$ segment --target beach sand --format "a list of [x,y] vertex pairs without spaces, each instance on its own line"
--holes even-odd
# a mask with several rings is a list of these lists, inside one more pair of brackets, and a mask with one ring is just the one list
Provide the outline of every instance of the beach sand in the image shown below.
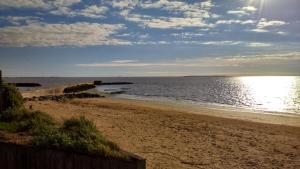
[[204,168],[292,168],[290,169],[300,168],[300,119],[295,117],[287,117],[264,114],[252,113],[246,113],[240,110],[222,109],[210,107],[200,106],[183,105],[172,103],[123,99],[101,98],[99,99],[76,99],[63,103],[51,101],[37,101],[25,102],[28,108],[31,104],[34,110],[41,110],[48,113],[60,122],[65,119],[70,117],[84,115],[95,122],[98,128],[106,137],[120,145],[121,148],[127,151],[135,153],[147,159],[147,169],[180,169],[185,168],[189,169]]
[[59,95],[63,94],[63,91],[65,87],[68,87],[68,85],[64,85],[66,86],[61,86],[54,88],[43,88],[35,90],[25,91],[22,92],[22,96],[25,98],[35,97],[51,95]]

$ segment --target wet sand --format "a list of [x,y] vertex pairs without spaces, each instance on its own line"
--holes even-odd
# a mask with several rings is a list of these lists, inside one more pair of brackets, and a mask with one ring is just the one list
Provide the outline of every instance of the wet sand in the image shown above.
[[95,122],[99,130],[107,137],[118,144],[124,149],[142,156],[147,159],[147,169],[202,168],[295,168],[300,168],[300,118],[269,115],[252,112],[253,113],[246,113],[237,109],[223,109],[212,107],[184,105],[172,103],[123,99],[102,98],[98,99],[77,99],[64,103],[49,101],[41,101],[27,102],[26,107],[32,106],[34,110],[41,110],[48,113],[60,122],[65,119],[74,116],[84,115]]

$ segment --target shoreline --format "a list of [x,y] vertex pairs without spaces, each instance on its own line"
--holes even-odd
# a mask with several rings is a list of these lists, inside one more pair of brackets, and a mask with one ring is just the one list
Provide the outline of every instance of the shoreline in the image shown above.
[[[112,99],[116,101],[123,101],[121,100],[133,101],[148,105],[148,107],[162,108],[176,111],[180,111],[183,113],[187,113],[217,117],[239,120],[254,122],[291,126],[300,127],[300,115],[294,114],[293,113],[271,112],[261,110],[257,110],[248,108],[236,107],[228,105],[221,105],[210,103],[195,103],[187,101],[175,100],[164,98],[156,100],[153,98],[149,98],[141,96],[126,95],[124,98],[122,95],[115,96],[101,92],[96,89],[92,89],[85,92],[99,94],[109,99]],[[46,88],[28,91],[21,92],[24,98],[36,96],[51,95],[56,95],[63,94],[63,89],[69,85],[65,85],[54,88]]]
[[300,113],[296,112],[295,113],[280,111],[269,111],[261,109],[257,109],[244,106],[245,107],[240,107],[232,105],[221,104],[217,103],[199,102],[188,100],[182,100],[172,99],[164,97],[152,97],[133,95],[127,95],[122,94],[119,96],[112,96],[112,98],[121,99],[137,100],[158,102],[178,104],[183,105],[195,107],[206,107],[219,110],[225,110],[238,111],[250,113],[255,113],[272,115],[277,116],[297,117],[299,117],[300,119]]
[[125,98],[107,98],[117,101],[115,102],[122,101],[126,101],[140,103],[148,107],[161,109],[191,114],[200,115],[230,119],[235,120],[239,120],[253,122],[268,124],[283,125],[287,126],[300,127],[300,116],[294,115],[296,116],[288,116],[284,114],[269,113],[267,112],[255,110],[250,110],[241,108],[237,108],[233,107],[231,108],[223,106],[209,105],[196,105],[188,103],[163,101],[159,100],[160,101],[148,100],[144,100]]

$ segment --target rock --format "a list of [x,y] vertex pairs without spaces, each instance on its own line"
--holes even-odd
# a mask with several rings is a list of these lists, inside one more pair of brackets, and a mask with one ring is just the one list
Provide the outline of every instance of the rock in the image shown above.
[[35,96],[31,98],[24,98],[25,103],[27,101],[45,101],[49,100],[56,101],[64,101],[64,99],[68,99],[81,98],[98,98],[105,97],[98,94],[88,93],[77,93],[75,94],[67,94],[55,96],[50,95],[48,96],[43,96],[37,97]]

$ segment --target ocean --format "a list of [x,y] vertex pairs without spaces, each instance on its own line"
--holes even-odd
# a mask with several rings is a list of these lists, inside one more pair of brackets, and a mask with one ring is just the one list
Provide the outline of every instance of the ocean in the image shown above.
[[[115,95],[112,97],[138,99],[174,101],[179,102],[185,102],[193,104],[204,104],[228,107],[234,107],[283,114],[287,113],[289,114],[300,115],[300,76],[252,76],[230,77],[194,76],[196,77],[103,77],[99,78],[93,77],[57,77],[11,78],[4,78],[4,81],[9,82],[33,82],[42,84],[43,87],[54,87],[62,85],[67,85],[85,82],[91,82],[95,80],[101,80],[104,82],[115,82],[119,81],[134,82],[130,85],[116,85],[98,86],[96,89],[103,92],[120,91],[124,93]],[[29,88],[21,90],[33,90]]]

